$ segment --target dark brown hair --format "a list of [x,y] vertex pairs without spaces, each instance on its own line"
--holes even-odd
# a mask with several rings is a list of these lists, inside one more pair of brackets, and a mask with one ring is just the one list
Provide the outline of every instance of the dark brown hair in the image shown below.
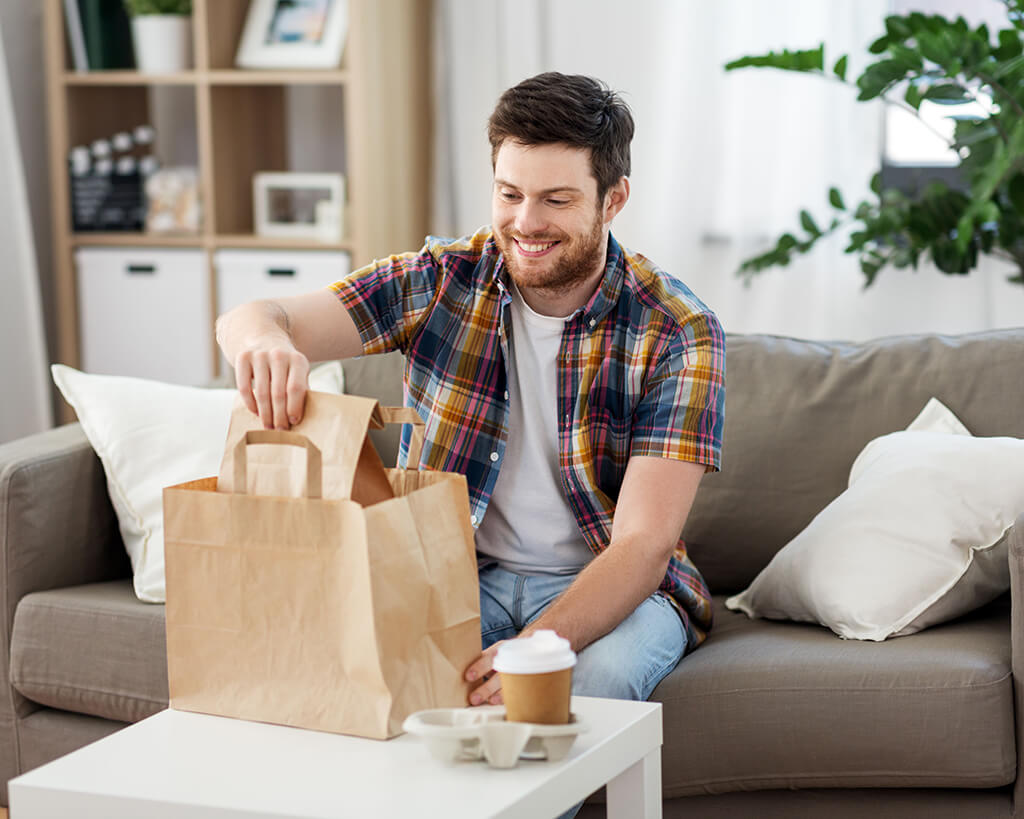
[[502,94],[488,122],[488,135],[492,149],[492,168],[495,164],[499,149],[506,139],[529,145],[564,143],[576,148],[589,149],[592,172],[597,182],[598,199],[603,201],[604,193],[622,177],[630,175],[630,144],[634,131],[634,124],[630,110],[624,101],[603,82],[586,76],[546,72],[523,81]]

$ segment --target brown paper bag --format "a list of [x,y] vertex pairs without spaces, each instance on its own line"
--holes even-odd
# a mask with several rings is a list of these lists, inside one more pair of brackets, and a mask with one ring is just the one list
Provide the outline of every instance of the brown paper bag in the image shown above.
[[366,433],[387,423],[414,423],[409,463],[418,465],[423,423],[412,409],[382,409],[371,399],[308,393],[304,420],[290,432],[265,431],[239,401],[232,418],[220,475],[164,489],[167,649],[171,707],[178,709],[376,738],[394,737],[408,714],[426,708],[464,706],[468,691],[462,673],[480,651],[479,592],[466,482],[460,474],[384,468]]

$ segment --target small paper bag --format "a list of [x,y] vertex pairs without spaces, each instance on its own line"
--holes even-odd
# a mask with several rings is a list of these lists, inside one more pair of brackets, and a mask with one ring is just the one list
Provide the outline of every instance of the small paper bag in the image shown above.
[[376,738],[398,735],[405,717],[420,709],[464,706],[468,691],[462,672],[480,652],[479,595],[474,546],[465,477],[450,473],[384,468],[366,433],[387,423],[414,423],[409,463],[418,465],[423,426],[414,409],[384,409],[371,399],[310,392],[303,421],[290,432],[266,431],[239,400],[231,421],[220,475],[164,489],[167,649],[171,707],[185,710]]

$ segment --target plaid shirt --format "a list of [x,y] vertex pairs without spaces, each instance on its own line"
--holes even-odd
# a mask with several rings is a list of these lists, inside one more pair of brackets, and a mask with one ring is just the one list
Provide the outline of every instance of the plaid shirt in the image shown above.
[[[557,389],[560,469],[564,491],[587,544],[596,555],[609,544],[616,501],[629,458],[637,454],[701,463],[710,471],[719,469],[724,409],[725,338],[717,318],[683,284],[610,238],[604,279],[587,304],[565,323],[558,360]],[[506,448],[508,410],[507,369],[511,342],[510,296],[504,262],[488,227],[467,238],[455,241],[428,237],[423,250],[378,260],[331,286],[357,325],[366,355],[401,349],[406,357],[405,400],[418,410],[426,425],[421,467],[466,475],[474,526],[483,519]],[[711,624],[710,592],[680,541],[660,587],[677,604],[691,648],[702,642]],[[404,436],[399,462],[405,463],[408,439]]]

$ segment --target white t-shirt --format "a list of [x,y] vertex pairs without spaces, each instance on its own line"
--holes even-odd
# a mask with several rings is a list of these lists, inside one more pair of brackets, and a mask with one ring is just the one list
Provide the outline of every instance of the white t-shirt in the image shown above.
[[534,312],[512,285],[512,354],[508,362],[509,420],[508,442],[490,503],[475,536],[482,563],[498,562],[503,568],[522,574],[576,574],[593,556],[583,538],[560,482],[557,418],[556,367],[564,325],[568,318],[547,317]]

